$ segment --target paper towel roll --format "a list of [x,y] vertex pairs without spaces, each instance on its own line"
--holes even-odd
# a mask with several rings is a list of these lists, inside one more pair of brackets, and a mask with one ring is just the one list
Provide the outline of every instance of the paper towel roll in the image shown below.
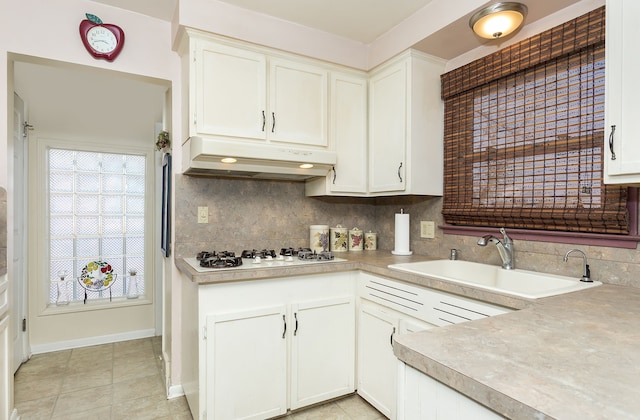
[[411,255],[413,251],[410,251],[410,221],[409,214],[401,213],[395,213],[395,248],[392,252],[392,254],[397,255]]

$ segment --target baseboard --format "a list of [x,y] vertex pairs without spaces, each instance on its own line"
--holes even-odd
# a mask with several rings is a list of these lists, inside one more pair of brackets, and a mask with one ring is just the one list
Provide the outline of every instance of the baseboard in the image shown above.
[[167,399],[171,399],[179,397],[184,396],[184,391],[181,385],[172,385],[174,386],[170,386],[167,390]]
[[156,335],[155,329],[147,329],[145,330],[141,330],[115,334],[99,336],[49,343],[38,345],[31,345],[31,354],[38,354],[70,349],[105,344],[123,341],[145,338],[152,337]]

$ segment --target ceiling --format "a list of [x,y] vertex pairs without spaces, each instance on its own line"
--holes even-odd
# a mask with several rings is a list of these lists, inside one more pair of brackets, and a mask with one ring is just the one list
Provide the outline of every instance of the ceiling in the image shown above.
[[[301,0],[210,0],[218,1],[264,14],[337,35],[367,44],[371,43],[394,27],[401,26],[403,21],[419,10],[435,0],[325,0],[321,1]],[[469,28],[468,23],[471,12],[452,22],[415,45],[414,48],[445,59],[451,59],[489,42],[474,35]],[[102,3],[140,13],[170,22],[178,0],[92,0]],[[531,23],[581,0],[518,0],[528,6],[528,15],[524,24]],[[486,1],[487,5],[496,1]]]

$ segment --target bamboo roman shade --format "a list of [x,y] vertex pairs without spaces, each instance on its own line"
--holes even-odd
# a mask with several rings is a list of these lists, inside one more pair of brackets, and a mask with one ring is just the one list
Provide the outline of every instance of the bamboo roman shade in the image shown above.
[[444,189],[443,214],[446,222],[453,225],[490,226],[584,232],[629,234],[626,187],[604,186],[602,170],[604,129],[605,59],[605,12],[603,7],[462,67],[442,75],[442,95],[445,102],[444,153]]

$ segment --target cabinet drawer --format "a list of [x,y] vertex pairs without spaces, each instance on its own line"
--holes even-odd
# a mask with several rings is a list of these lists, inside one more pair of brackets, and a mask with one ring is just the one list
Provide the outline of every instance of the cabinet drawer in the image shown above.
[[510,312],[509,309],[447,293],[383,278],[361,272],[358,284],[359,293],[360,297],[374,302],[425,322],[439,326],[455,324]]
[[395,310],[419,319],[425,321],[426,310],[429,308],[428,301],[428,290],[412,286],[407,284],[386,279],[370,275],[362,272],[358,285],[359,291],[359,296]]
[[436,319],[433,322],[440,326],[451,324],[455,324],[468,321],[480,319],[509,312],[507,308],[502,308],[489,304],[479,303],[466,299],[456,297],[446,294],[436,293],[432,308]]

